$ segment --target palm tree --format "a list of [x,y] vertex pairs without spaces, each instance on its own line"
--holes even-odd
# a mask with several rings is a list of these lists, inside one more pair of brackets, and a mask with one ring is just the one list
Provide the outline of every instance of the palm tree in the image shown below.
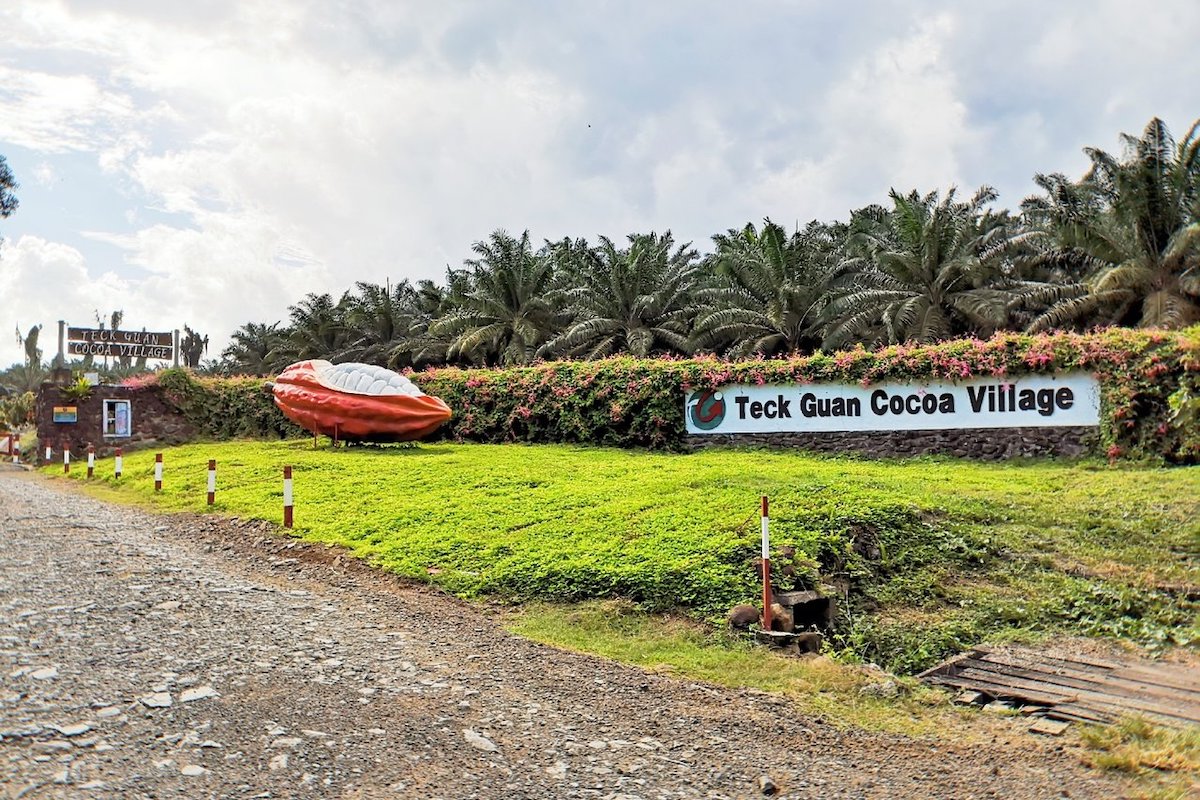
[[279,323],[266,324],[249,322],[245,324],[232,334],[230,343],[222,352],[222,372],[237,374],[266,375],[277,373],[285,364],[281,364],[271,356],[282,343],[283,335],[279,329]]
[[708,309],[696,320],[694,345],[698,349],[716,349],[726,346],[728,356],[771,355],[813,350],[820,344],[819,321],[825,298],[825,281],[833,254],[837,252],[837,238],[832,227],[813,222],[789,238],[782,227],[767,219],[760,233],[753,224],[712,237],[717,248],[714,260],[718,276],[710,285],[697,291],[697,299]]
[[556,312],[547,298],[553,276],[553,262],[545,252],[534,253],[527,230],[518,239],[502,230],[496,230],[486,242],[476,242],[472,248],[479,258],[463,262],[468,269],[460,305],[429,325],[429,337],[447,337],[446,354],[449,359],[463,359],[477,363],[527,364],[554,331]]
[[1123,133],[1124,155],[1119,159],[1095,147],[1085,150],[1093,164],[1080,182],[1072,183],[1059,173],[1035,178],[1045,195],[1026,199],[1022,209],[1040,233],[1043,248],[1034,261],[1069,264],[1072,280],[1043,288],[1038,297],[1050,307],[1030,324],[1032,330],[1092,323],[1126,324],[1147,327],[1183,327],[1200,319],[1200,120],[1195,121],[1183,141],[1176,142],[1161,119],[1151,119],[1139,139]]
[[345,331],[347,340],[338,355],[339,359],[385,365],[400,342],[410,337],[413,318],[415,317],[415,292],[407,279],[393,286],[388,282],[383,285],[361,282],[356,282],[356,291],[346,295]]
[[330,294],[308,293],[304,299],[289,308],[290,323],[281,342],[269,355],[272,362],[285,364],[300,360],[314,358],[335,360],[345,347],[346,335],[345,315],[348,302],[346,294],[336,303]]
[[19,185],[9,167],[4,156],[0,155],[0,219],[7,218],[19,207],[19,200],[13,192]]
[[676,246],[671,232],[628,235],[629,246],[619,249],[609,238],[601,236],[599,245],[593,248],[583,241],[558,243],[553,250],[563,268],[563,283],[554,296],[574,317],[566,330],[546,343],[539,352],[543,355],[600,358],[623,351],[641,357],[670,352],[689,354],[689,321],[694,315],[693,293],[699,268],[699,253],[688,244]]
[[1017,288],[1006,274],[1014,225],[1006,212],[994,213],[983,208],[997,197],[991,187],[982,187],[968,202],[957,202],[952,187],[942,199],[936,191],[926,195],[890,193],[894,208],[874,226],[850,236],[847,256],[839,265],[831,283],[833,293],[825,312],[824,346],[831,349],[857,342],[873,345],[911,341],[930,342],[958,334],[987,335],[1006,325]]

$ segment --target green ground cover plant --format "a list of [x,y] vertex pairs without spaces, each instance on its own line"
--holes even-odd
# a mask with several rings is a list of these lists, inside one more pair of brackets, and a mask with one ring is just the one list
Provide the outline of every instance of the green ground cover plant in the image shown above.
[[1200,469],[1047,461],[989,464],[940,459],[874,461],[774,451],[716,450],[688,455],[574,446],[428,444],[416,446],[314,448],[312,441],[196,443],[165,450],[164,491],[153,492],[151,451],[128,453],[119,485],[103,459],[93,481],[105,494],[174,511],[205,511],[206,463],[218,461],[217,513],[280,521],[283,464],[295,467],[297,536],[341,546],[387,570],[461,594],[513,602],[624,598],[649,611],[678,610],[715,622],[729,606],[758,596],[753,561],[758,549],[757,497],[771,495],[773,545],[796,548],[794,586],[823,585],[840,597],[840,612],[829,644],[844,659],[870,661],[902,673],[915,672],[962,648],[987,640],[1026,639],[1056,632],[1121,638],[1153,648],[1200,643]]

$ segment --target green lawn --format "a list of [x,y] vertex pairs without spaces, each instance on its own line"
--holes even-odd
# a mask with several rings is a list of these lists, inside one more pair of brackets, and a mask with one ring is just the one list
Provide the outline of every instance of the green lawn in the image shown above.
[[[111,459],[98,462],[96,483],[126,498],[165,510],[205,511],[206,461],[218,459],[217,513],[281,520],[282,465],[294,465],[297,536],[343,546],[390,571],[439,584],[464,596],[486,595],[517,601],[625,597],[653,610],[681,607],[698,616],[716,617],[733,604],[757,596],[752,561],[758,550],[758,496],[771,496],[773,545],[794,545],[798,585],[819,582],[842,594],[842,611],[832,643],[844,653],[910,672],[981,639],[1027,638],[1054,631],[1119,637],[1152,646],[1200,642],[1196,597],[1200,590],[1200,468],[1163,469],[1054,461],[988,464],[942,459],[872,461],[777,452],[720,450],[684,455],[563,446],[435,445],[314,449],[311,441],[194,444],[165,450],[164,491],[153,493],[153,452],[130,453],[120,485],[113,480]],[[83,479],[82,465],[74,464],[71,478]]]

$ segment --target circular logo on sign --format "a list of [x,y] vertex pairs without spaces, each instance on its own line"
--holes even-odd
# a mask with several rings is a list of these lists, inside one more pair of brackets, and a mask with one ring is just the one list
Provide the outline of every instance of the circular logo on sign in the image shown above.
[[698,430],[709,431],[718,427],[724,419],[726,408],[722,393],[718,391],[695,392],[688,404],[691,422]]

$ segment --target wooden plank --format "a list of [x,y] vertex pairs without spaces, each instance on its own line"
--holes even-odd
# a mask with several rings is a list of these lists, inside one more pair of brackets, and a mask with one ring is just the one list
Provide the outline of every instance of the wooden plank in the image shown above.
[[1065,663],[1073,663],[1101,669],[1115,669],[1122,665],[1111,661],[1101,660],[1080,655],[1064,656],[1057,656],[1052,654],[1020,648],[999,648],[988,646],[978,646],[972,649],[978,652],[988,654],[998,654],[1021,655],[1030,659],[1061,661]]
[[1044,716],[1051,719],[1060,719],[1099,725],[1111,724],[1116,719],[1113,715],[1104,714],[1087,709],[1079,708],[1068,704],[1063,706],[1057,706],[1046,711]]
[[978,649],[974,649],[969,651],[956,655],[923,672],[919,673],[916,677],[922,679],[936,675],[948,674],[953,675],[953,669],[957,663],[970,658],[976,657],[980,654]]
[[1200,670],[1189,670],[1185,668],[1172,667],[1168,669],[1164,667],[1136,666],[1119,669],[1116,673],[1125,676],[1136,677],[1161,686],[1168,687],[1193,694],[1200,695]]
[[[1144,699],[1148,702],[1165,702],[1200,722],[1200,693],[1178,690],[1128,678],[1116,673],[1108,675],[1080,675],[1076,673],[1065,673],[1060,670],[1045,672],[1035,663],[1028,667],[1011,667],[1007,666],[990,668],[1008,674],[1020,675],[1035,680],[1044,680],[1053,684],[1129,698]],[[973,667],[988,669],[975,662],[971,662]]]
[[[1094,691],[1079,689],[1070,689],[1075,695],[1071,701],[1090,707],[1098,707],[1102,709],[1114,709],[1128,713],[1151,713],[1192,721],[1200,721],[1177,709],[1143,698],[1126,698]],[[1024,690],[1043,693],[1060,691],[1055,687],[1040,681],[1032,681],[1004,673],[968,668],[959,671],[958,677],[967,680],[985,680],[997,684],[1008,686],[1015,690]]]
[[937,676],[930,680],[934,683],[983,692],[993,697],[1012,698],[1018,698],[1034,704],[1046,706],[1055,706],[1069,700],[1071,696],[1063,695],[1053,695],[1034,691],[1016,690],[1010,686],[985,680],[976,679],[972,680],[959,677]]
[[1023,693],[1028,693],[1031,698],[1034,694],[1057,698],[1057,703],[1077,701],[1080,693],[1067,687],[1061,687],[1037,681],[1032,681],[1004,673],[968,668],[960,671],[957,677],[964,680],[973,681],[985,681],[995,685],[1007,687],[1011,696]]
[[1033,654],[1027,656],[1023,653],[990,650],[986,655],[986,660],[1028,668],[1039,668],[1054,669],[1054,663],[1064,664],[1063,668],[1078,674],[1094,674],[1098,672],[1106,677],[1142,682],[1148,685],[1196,694],[1200,700],[1200,677],[1195,676],[1187,669],[1165,665],[1137,664],[1121,665],[1114,669],[1092,670],[1086,664],[1083,669],[1074,670],[1075,662]]
[[1033,733],[1052,736],[1058,736],[1065,732],[1069,725],[1069,721],[1054,720],[1043,718],[1036,721],[1030,726],[1029,731]]
[[1165,688],[1123,678],[1116,674],[1104,676],[1094,675],[1081,676],[1077,673],[1047,668],[1040,664],[1016,665],[1005,663],[997,665],[989,656],[987,660],[967,659],[961,666],[992,671],[1066,687],[1150,701],[1161,700],[1169,701],[1200,721],[1200,693],[1194,697]]

